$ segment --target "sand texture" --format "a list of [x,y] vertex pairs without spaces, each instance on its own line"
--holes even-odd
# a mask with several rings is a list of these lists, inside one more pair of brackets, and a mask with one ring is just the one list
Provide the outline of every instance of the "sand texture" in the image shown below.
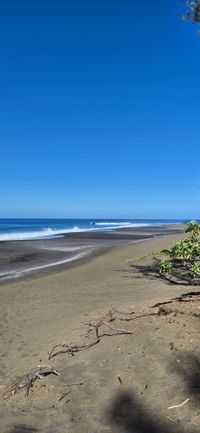
[[[192,291],[198,292],[198,288],[179,284],[174,285],[160,278],[155,268],[155,259],[149,254],[167,247],[176,239],[180,239],[183,235],[172,235],[136,244],[121,245],[76,266],[57,272],[5,284],[0,286],[0,331],[1,335],[0,394],[0,433],[98,433],[107,432],[120,433],[124,432],[153,433],[199,433],[200,412],[199,407],[200,371],[199,342],[199,310],[198,303],[181,303],[173,302],[163,307],[171,309],[168,314],[150,315],[126,321],[132,317],[123,313],[128,311],[149,312],[149,306],[167,301]],[[29,372],[30,368],[46,364],[53,366],[61,375],[50,374],[35,381],[27,397],[24,388],[8,399],[2,399],[10,384],[10,378],[15,378]],[[113,329],[108,328],[103,323],[99,330],[100,342],[75,354],[65,353],[56,356],[49,360],[47,355],[55,344],[88,345],[95,341],[95,328],[88,333],[88,323],[95,324],[103,318]],[[107,312],[115,307],[118,312],[109,322]],[[168,407],[187,401],[180,408],[168,409]],[[133,333],[128,334],[112,331],[122,329]],[[160,307],[156,307],[153,312],[157,312]]]

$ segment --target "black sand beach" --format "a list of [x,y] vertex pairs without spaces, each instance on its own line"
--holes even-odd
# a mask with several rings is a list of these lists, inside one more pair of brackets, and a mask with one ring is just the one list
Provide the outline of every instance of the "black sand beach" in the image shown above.
[[[1,252],[6,251],[12,266],[30,267],[41,262],[39,245],[51,247],[84,246],[90,244],[96,252],[96,244],[101,241],[102,248],[106,248],[106,252],[90,259],[75,261],[76,266],[62,265],[60,270],[53,266],[48,274],[21,279],[7,280],[0,287],[0,350],[1,354],[0,377],[0,433],[103,433],[107,431],[113,433],[136,432],[199,433],[198,387],[199,363],[199,306],[188,302],[174,305],[174,313],[160,315],[144,314],[152,311],[152,305],[162,303],[196,290],[198,295],[198,287],[175,285],[161,278],[155,271],[156,258],[151,253],[158,253],[183,237],[183,234],[167,235],[182,228],[163,227],[151,232],[136,230],[131,236],[126,231],[101,235],[74,235],[58,240],[1,244]],[[27,394],[24,388],[10,394],[11,379],[24,378],[41,365],[59,372],[59,376],[52,374],[37,379]],[[68,345],[87,344],[95,340],[95,328],[90,333],[90,324],[97,323],[115,309],[119,314],[100,328],[101,339],[99,343],[79,353],[62,353]],[[58,344],[61,349],[61,354],[49,360],[49,354]],[[57,250],[47,256],[46,261],[58,259]],[[184,406],[170,411],[168,407],[187,401]],[[145,242],[139,235],[155,237]],[[132,334],[120,334],[119,328]],[[122,242],[116,247],[112,247],[113,242]],[[177,307],[185,309],[178,314]],[[136,311],[135,316],[130,315],[130,311]],[[59,258],[67,256],[63,251]],[[29,255],[36,253],[36,258]]]
[[108,232],[91,232],[69,233],[60,238],[55,238],[39,240],[0,242],[0,283],[19,278],[25,278],[31,275],[38,275],[77,264],[82,261],[101,254],[114,246],[139,242],[157,237],[173,234],[178,234],[183,232],[183,225],[164,225],[162,226],[156,226],[129,228],[118,229]]

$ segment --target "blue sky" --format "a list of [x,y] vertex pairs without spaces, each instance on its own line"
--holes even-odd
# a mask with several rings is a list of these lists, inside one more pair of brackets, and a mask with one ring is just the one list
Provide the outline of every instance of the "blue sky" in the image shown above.
[[140,2],[132,0],[70,1],[13,1],[2,2],[0,18],[0,132],[1,154],[0,185],[0,217],[47,217],[186,218],[200,217],[200,179],[199,172],[200,150],[200,120],[199,112],[200,90],[200,39],[197,35],[195,26],[181,21],[180,16],[183,2],[178,0],[145,0]]

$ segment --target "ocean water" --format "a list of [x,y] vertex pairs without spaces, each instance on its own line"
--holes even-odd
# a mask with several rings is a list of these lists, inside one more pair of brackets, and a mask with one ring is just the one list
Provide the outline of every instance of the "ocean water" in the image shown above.
[[0,241],[26,240],[37,239],[42,239],[56,237],[62,237],[65,233],[95,231],[110,231],[115,229],[136,227],[155,226],[155,225],[159,226],[167,224],[185,223],[189,220],[149,219],[0,219]]

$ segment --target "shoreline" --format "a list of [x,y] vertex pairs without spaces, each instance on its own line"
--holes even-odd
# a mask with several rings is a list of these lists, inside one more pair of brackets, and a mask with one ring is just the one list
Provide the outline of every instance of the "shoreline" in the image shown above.
[[184,225],[164,225],[162,226],[148,226],[131,228],[116,229],[111,231],[97,232],[67,233],[61,238],[56,238],[25,241],[5,241],[0,243],[0,285],[20,279],[26,279],[31,277],[48,273],[56,272],[62,269],[68,269],[69,267],[78,265],[79,263],[88,261],[97,256],[103,254],[111,249],[120,245],[133,244],[143,242],[151,239],[169,235],[183,233],[184,229]]

